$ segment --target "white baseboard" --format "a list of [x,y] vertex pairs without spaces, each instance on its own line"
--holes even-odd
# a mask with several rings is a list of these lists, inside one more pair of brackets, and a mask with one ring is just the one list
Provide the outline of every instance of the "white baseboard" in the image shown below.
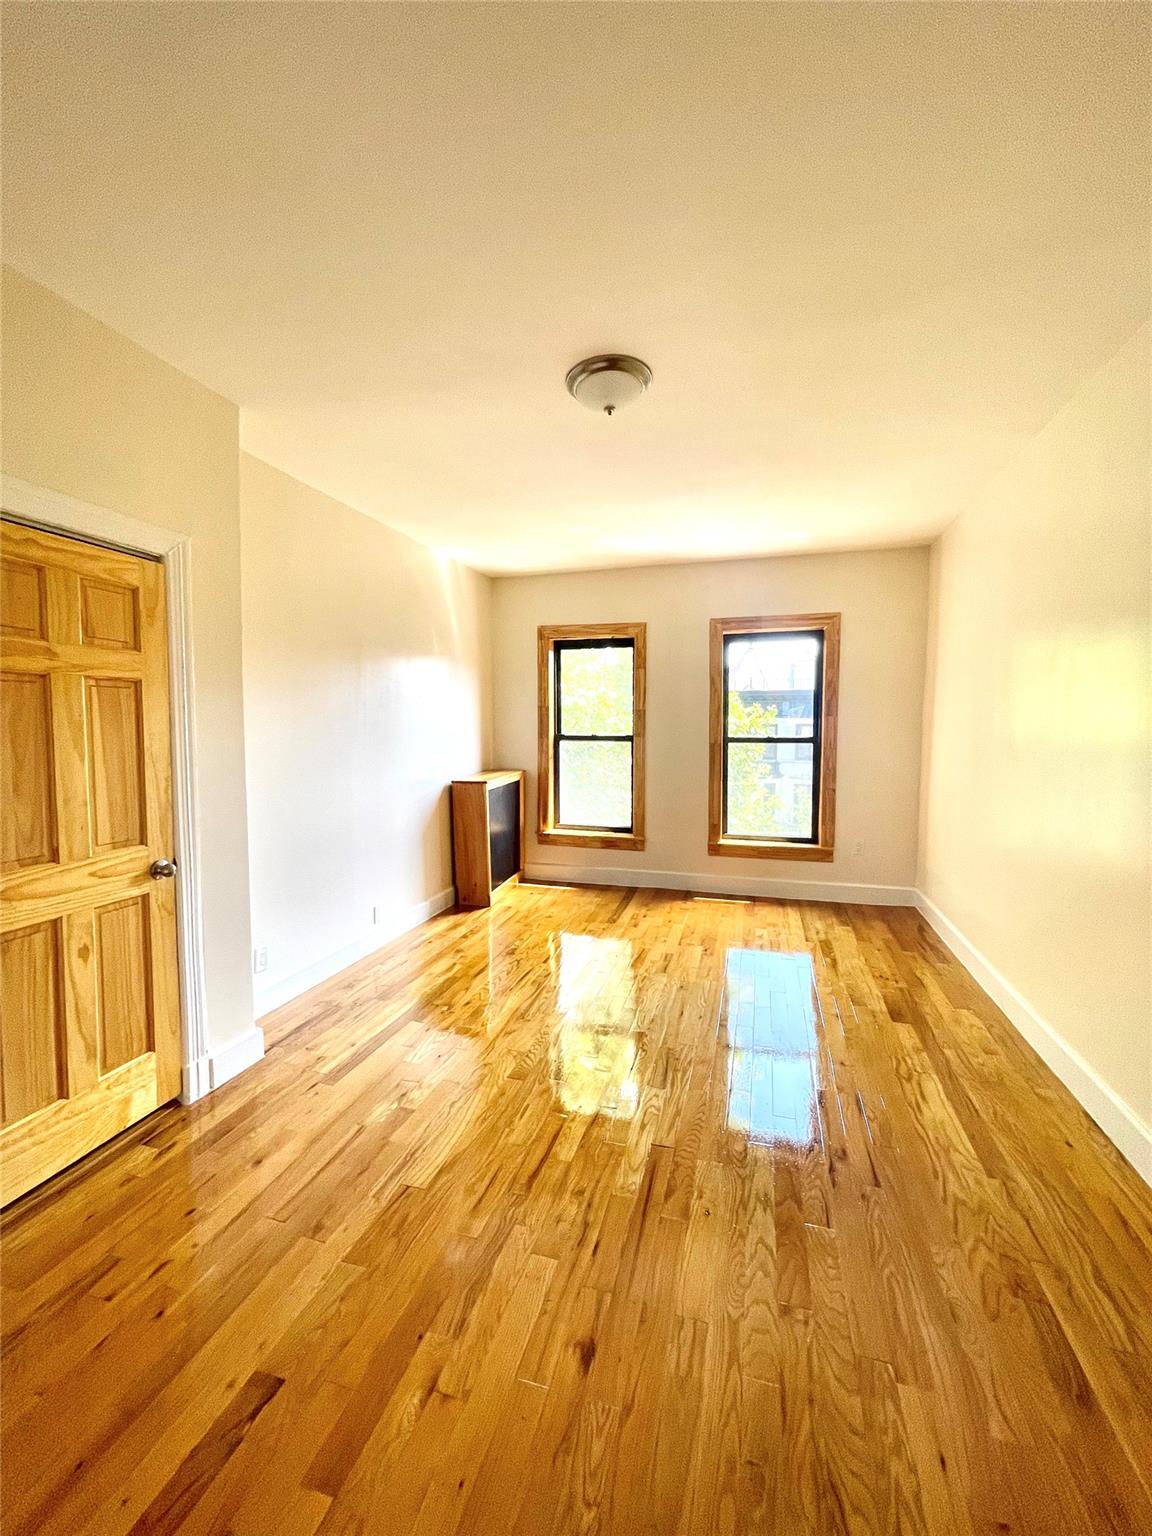
[[983,955],[923,892],[916,892],[916,905],[938,936],[1003,1012],[1074,1097],[1145,1180],[1152,1185],[1152,1128],[1104,1081],[1082,1055],[1047,1022],[1007,978]]
[[265,1044],[263,1031],[255,1026],[242,1036],[217,1051],[210,1052],[208,1058],[211,1089],[216,1089],[260,1060],[265,1055]]
[[211,1091],[211,1082],[208,1055],[203,1055],[182,1066],[182,1083],[180,1102],[185,1105],[193,1104]]
[[238,1038],[215,1050],[202,1055],[183,1067],[181,1102],[188,1104],[195,1102],[241,1073],[261,1059],[265,1053],[264,1031],[254,1025]]
[[385,946],[396,938],[455,904],[455,888],[449,888],[396,914],[391,921],[374,927],[355,941],[290,975],[265,985],[256,984],[254,996],[255,1018],[260,1019],[341,971]]
[[820,881],[785,880],[762,876],[740,876],[558,864],[538,863],[526,866],[523,879],[568,884],[586,884],[650,888],[728,896],[742,896],[886,906],[915,906],[917,892],[911,887]]

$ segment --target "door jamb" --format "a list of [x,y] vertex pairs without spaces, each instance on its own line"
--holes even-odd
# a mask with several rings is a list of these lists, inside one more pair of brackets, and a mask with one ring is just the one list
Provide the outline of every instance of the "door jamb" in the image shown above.
[[187,535],[5,475],[0,476],[0,506],[14,518],[60,534],[97,539],[132,554],[159,556],[164,564],[167,603],[174,828],[178,894],[178,963],[181,1009],[182,1073],[181,1103],[189,1104],[204,1096],[211,1086],[206,1023],[206,999],[200,854],[191,613],[191,538]]

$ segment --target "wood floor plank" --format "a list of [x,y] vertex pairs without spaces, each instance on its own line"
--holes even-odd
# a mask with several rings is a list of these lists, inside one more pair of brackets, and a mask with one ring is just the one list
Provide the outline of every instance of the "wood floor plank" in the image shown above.
[[131,1527],[129,1536],[170,1536],[186,1527],[186,1521],[198,1502],[229,1461],[260,1414],[284,1384],[282,1379],[257,1370],[248,1379],[201,1440],[193,1447],[172,1476]]
[[1152,1194],[914,911],[526,884],[501,892],[490,909],[445,914],[288,1005],[265,1023],[269,1050],[262,1063],[196,1106],[166,1109],[3,1213],[3,1528],[7,1536],[576,1536],[889,1536],[1134,1536],[1152,1527]]

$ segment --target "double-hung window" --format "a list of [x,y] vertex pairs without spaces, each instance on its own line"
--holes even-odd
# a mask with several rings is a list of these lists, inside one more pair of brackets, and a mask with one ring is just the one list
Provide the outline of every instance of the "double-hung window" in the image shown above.
[[539,841],[636,849],[643,848],[645,625],[546,626],[539,630]]
[[839,614],[790,617],[722,619],[712,621],[710,659],[711,698],[710,725],[709,846],[711,853],[830,861],[834,848],[836,719],[839,653]]

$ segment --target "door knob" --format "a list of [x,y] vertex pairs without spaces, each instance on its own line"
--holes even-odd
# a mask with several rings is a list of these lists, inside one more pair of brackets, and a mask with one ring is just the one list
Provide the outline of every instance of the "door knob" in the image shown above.
[[162,858],[152,863],[149,870],[151,877],[157,880],[174,878],[177,866],[173,860]]

